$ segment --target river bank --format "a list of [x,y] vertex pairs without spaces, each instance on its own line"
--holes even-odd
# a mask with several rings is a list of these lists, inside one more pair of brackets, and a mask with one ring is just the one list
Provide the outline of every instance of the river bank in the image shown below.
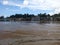
[[41,31],[43,30],[37,31],[29,31],[25,30],[27,31],[21,30],[17,30],[12,32],[10,31],[4,31],[0,33],[0,45],[57,45],[55,44],[60,45],[60,33],[59,35],[60,31],[52,31],[50,32],[45,30]]

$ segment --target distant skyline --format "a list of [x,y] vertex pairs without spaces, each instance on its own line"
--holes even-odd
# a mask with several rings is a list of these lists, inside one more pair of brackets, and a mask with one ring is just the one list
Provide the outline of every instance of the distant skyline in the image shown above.
[[59,13],[60,11],[60,0],[0,0],[0,16],[6,16],[4,17],[9,16],[15,14],[25,14],[23,13],[35,14],[35,15],[40,13],[44,13],[51,14],[51,15],[57,13]]

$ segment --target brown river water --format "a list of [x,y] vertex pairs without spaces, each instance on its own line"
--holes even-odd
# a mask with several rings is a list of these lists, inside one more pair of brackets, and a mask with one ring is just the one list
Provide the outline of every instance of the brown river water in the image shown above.
[[[23,22],[24,21],[20,22],[0,22],[0,45],[60,45],[60,22],[50,22],[46,23],[34,22],[25,22],[27,21]],[[7,33],[8,32],[5,33],[4,31],[10,31]],[[20,32],[18,31],[15,30],[20,30]],[[23,31],[22,32],[22,30],[23,30]],[[16,31],[16,32],[15,33],[15,31]],[[10,33],[9,34],[9,32],[10,32]]]
[[56,23],[50,22],[52,23],[43,23],[31,22],[0,22],[0,31],[5,30],[10,30],[8,31],[17,30],[47,30],[52,31],[50,30],[54,31],[52,30],[58,30],[59,32],[60,28],[60,23]]

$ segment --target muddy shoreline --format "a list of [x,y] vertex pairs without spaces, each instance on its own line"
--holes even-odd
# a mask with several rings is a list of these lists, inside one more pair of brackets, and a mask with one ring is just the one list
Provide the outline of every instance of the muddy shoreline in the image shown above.
[[46,30],[35,31],[33,30],[30,31],[26,30],[18,30],[14,31],[2,31],[0,34],[0,44],[3,45],[60,45],[60,34],[59,33],[60,31],[52,31],[50,32]]

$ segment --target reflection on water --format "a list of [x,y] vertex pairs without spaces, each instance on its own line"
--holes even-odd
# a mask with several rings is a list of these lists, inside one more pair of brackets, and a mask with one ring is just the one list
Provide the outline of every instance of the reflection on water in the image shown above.
[[0,22],[0,30],[60,30],[60,23],[59,25],[60,22],[52,22],[46,23],[42,23],[38,22],[40,23],[34,22],[28,22],[24,21],[26,22]]

